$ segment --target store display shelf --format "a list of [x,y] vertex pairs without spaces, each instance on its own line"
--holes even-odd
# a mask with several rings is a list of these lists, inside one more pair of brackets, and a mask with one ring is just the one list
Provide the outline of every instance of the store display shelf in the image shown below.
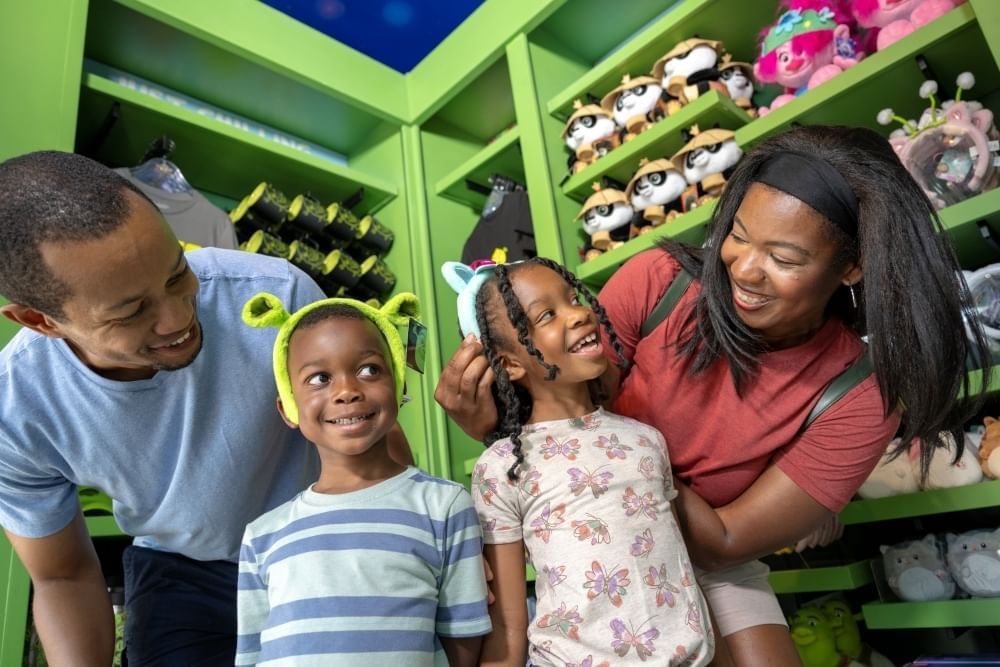
[[89,533],[91,537],[112,537],[125,536],[117,524],[113,516],[105,515],[101,516],[86,516],[85,521]]
[[572,176],[562,187],[562,193],[582,203],[592,192],[592,183],[606,176],[626,185],[638,168],[640,159],[645,158],[652,160],[670,157],[685,145],[686,140],[681,132],[696,124],[702,128],[719,127],[734,130],[745,125],[750,119],[746,112],[735,105],[731,99],[715,91],[711,91],[682,108],[679,112],[662,120],[630,141],[606,154],[582,171]]
[[966,486],[932,490],[877,499],[856,500],[848,504],[840,514],[840,520],[844,525],[858,524],[990,507],[1000,505],[1000,481],[992,480]]
[[[186,178],[194,187],[237,200],[250,193],[262,180],[272,182],[288,196],[309,192],[324,202],[340,201],[363,189],[364,197],[355,209],[359,214],[377,211],[396,195],[395,187],[379,179],[196,112],[129,88],[92,73],[86,73],[83,79],[77,137],[82,149],[98,139],[95,158],[112,165],[133,165],[139,160],[152,140],[165,134],[177,144],[171,159],[181,167]],[[103,141],[99,139],[108,122],[110,111],[116,101],[119,105],[118,117]]]
[[880,110],[889,106],[906,118],[917,117],[927,103],[916,94],[924,78],[916,58],[921,56],[932,68],[943,90],[953,90],[956,76],[963,70],[971,69],[976,77],[975,98],[979,99],[986,93],[996,89],[1000,79],[984,37],[977,24],[971,5],[965,4],[917,30],[891,46],[867,57],[858,64],[818,87],[738,130],[736,138],[741,147],[746,148],[793,124],[834,124],[874,128],[884,134],[886,130],[877,124],[876,117]]
[[892,603],[876,602],[861,606],[867,629],[963,628],[970,627],[995,626],[1000,615],[1000,598],[971,598],[971,599],[924,602],[896,602]]
[[[562,120],[570,116],[574,99],[585,99],[588,95],[599,99],[617,86],[625,74],[637,76],[649,73],[654,63],[678,43],[697,35],[708,39],[721,40],[737,60],[752,60],[756,52],[756,28],[748,30],[748,26],[766,26],[775,18],[775,2],[745,2],[741,0],[685,0],[657,20],[556,95],[547,104],[548,113]],[[733,20],[734,14],[739,14],[739,20]]]
[[620,247],[605,253],[594,259],[580,264],[575,270],[576,276],[591,288],[598,288],[604,284],[617,268],[632,256],[652,247],[659,238],[665,236],[696,245],[700,245],[704,238],[704,230],[711,218],[714,207],[714,201],[700,207],[656,228],[651,232],[635,237]]
[[488,179],[490,175],[495,173],[524,182],[524,168],[520,150],[520,134],[517,127],[512,127],[443,178],[438,181],[435,187],[436,194],[480,210],[485,200],[486,195],[468,187],[466,182],[471,181],[481,186],[490,187]]
[[986,223],[991,228],[994,235],[1000,234],[1000,189],[995,189],[975,196],[941,210],[939,214],[942,224],[958,253],[963,267],[974,268],[997,260],[997,251],[984,240],[980,222]]
[[[968,373],[970,384],[970,393],[974,395],[978,394],[982,388],[983,380],[983,370],[975,370]],[[992,394],[1000,392],[1000,369],[996,369],[991,372],[988,385],[985,390],[987,394]]]
[[805,569],[770,571],[769,582],[776,593],[805,593],[850,590],[856,589],[872,582],[871,566],[867,559],[846,565]]

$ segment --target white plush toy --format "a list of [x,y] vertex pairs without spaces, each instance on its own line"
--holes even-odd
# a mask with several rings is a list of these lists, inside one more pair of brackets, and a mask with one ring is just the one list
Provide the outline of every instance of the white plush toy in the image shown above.
[[949,533],[946,537],[948,546],[947,557],[950,572],[959,586],[970,595],[980,597],[1000,597],[1000,528],[992,531],[986,530],[976,530],[957,535]]
[[[640,213],[642,218],[652,226],[658,226],[680,214],[680,205],[670,206],[677,201],[688,186],[686,179],[671,161],[667,159],[649,161],[644,158],[640,162],[640,166],[628,184],[625,191],[635,212]],[[648,226],[641,224],[640,233]]]
[[562,134],[565,143],[573,153],[568,160],[571,173],[577,173],[585,168],[620,144],[618,129],[610,112],[597,105],[585,105],[577,99],[574,103],[574,112],[567,121]]
[[921,539],[890,546],[882,545],[880,549],[882,553],[886,577],[890,587],[899,598],[906,601],[920,602],[951,599],[955,592],[955,583],[947,568],[939,546],[934,535],[930,534]]
[[920,484],[920,464],[919,441],[914,440],[907,451],[891,460],[889,454],[898,445],[899,439],[890,442],[887,451],[857,493],[863,498],[870,499],[912,493],[918,491],[969,485],[982,481],[983,473],[978,463],[976,435],[967,433],[963,440],[961,453],[957,462],[953,464],[956,443],[950,433],[941,433],[947,447],[936,450],[931,460],[927,478],[924,483]]
[[622,79],[621,84],[602,98],[601,106],[612,115],[616,124],[625,130],[624,140],[629,141],[667,115],[667,106],[663,98],[663,89],[658,80],[648,76],[632,78],[626,74]]

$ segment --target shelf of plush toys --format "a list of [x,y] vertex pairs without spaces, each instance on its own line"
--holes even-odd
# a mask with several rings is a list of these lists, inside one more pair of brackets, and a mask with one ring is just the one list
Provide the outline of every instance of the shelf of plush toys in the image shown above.
[[866,559],[844,565],[784,570],[772,570],[769,576],[769,582],[776,593],[781,594],[806,593],[816,593],[857,589],[872,582],[871,562]]
[[563,194],[582,203],[592,192],[591,184],[603,178],[609,178],[626,184],[638,168],[641,159],[650,156],[671,156],[681,149],[688,140],[682,132],[693,126],[708,128],[713,127],[735,130],[750,122],[750,116],[727,96],[713,90],[682,107],[679,111],[656,123],[649,129],[639,134],[633,139],[612,150],[569,178],[561,188]]
[[666,48],[697,35],[723,42],[735,57],[750,59],[756,52],[757,30],[750,26],[764,26],[774,20],[776,2],[772,0],[749,2],[742,0],[690,0],[679,4],[628,40],[626,44],[603,59],[549,100],[545,108],[553,116],[564,121],[572,112],[575,99],[599,98],[619,84],[625,74],[635,75],[652,70],[654,63],[664,55]]
[[469,206],[477,210],[481,210],[486,198],[486,194],[468,186],[467,181],[471,181],[488,189],[488,179],[491,174],[498,173],[520,182],[524,182],[524,168],[520,148],[520,130],[515,126],[503,132],[478,152],[438,181],[435,186],[435,194]]
[[[640,159],[671,160],[678,172],[686,171],[676,150],[683,141],[680,132],[693,126],[710,127],[715,123],[736,131],[730,135],[739,151],[792,124],[831,123],[870,127],[885,134],[883,111],[891,101],[895,119],[918,118],[929,103],[920,85],[932,74],[941,84],[941,101],[953,97],[961,73],[971,68],[973,90],[963,89],[965,98],[984,102],[988,108],[1000,100],[1000,75],[971,6],[962,5],[865,58],[829,80],[754,120],[717,89],[708,91],[625,142],[618,141],[584,168],[577,166],[562,187],[562,194],[580,202],[596,182],[629,184],[624,197],[608,192],[626,205],[635,197],[633,188],[639,176]],[[590,249],[595,240],[581,229],[584,259],[575,271],[590,287],[600,287],[627,258],[652,246],[657,238],[665,236],[692,243],[701,243],[710,215],[709,196],[692,211],[685,200],[689,195],[685,190],[679,198],[664,206],[664,211],[676,210],[669,221],[657,227],[632,229],[627,236],[617,229],[601,254]],[[980,222],[1000,223],[1000,194],[988,190],[941,210],[941,218],[965,268],[973,268],[996,259],[997,249],[981,242]],[[679,26],[691,17],[670,13],[646,30],[629,49],[566,89],[578,94],[614,84],[615,66],[639,68],[664,48],[663,34],[674,34],[664,25],[672,16]],[[564,95],[559,95],[548,106],[553,113],[564,111]],[[589,205],[607,203],[591,196],[579,214],[583,218]],[[698,118],[711,110],[727,117],[723,120]],[[685,3],[678,8],[679,13],[690,9],[697,3]],[[564,138],[570,130],[572,115],[564,128]],[[632,221],[643,222],[638,211]],[[591,113],[601,112],[593,104]],[[680,153],[687,151],[693,144],[689,143]]]
[[969,598],[922,602],[873,602],[861,606],[866,625],[870,629],[908,629],[962,627],[996,626],[1000,617],[1000,598]]
[[979,509],[1000,506],[1000,480],[988,480],[965,486],[917,491],[910,493],[879,498],[855,500],[848,504],[840,514],[840,521],[846,525],[866,523],[952,512]]
[[[312,192],[323,200],[343,200],[363,188],[363,199],[357,206],[364,213],[377,211],[396,196],[396,188],[385,181],[321,156],[295,148],[248,130],[237,123],[231,124],[184,106],[166,101],[174,98],[157,89],[123,85],[106,76],[101,65],[88,63],[89,71],[84,72],[80,99],[77,135],[78,141],[89,141],[101,135],[112,121],[110,128],[96,155],[103,163],[124,165],[131,164],[145,151],[150,137],[168,134],[178,146],[172,158],[185,166],[185,177],[197,188],[236,200],[255,187],[261,173],[265,173],[280,187]],[[221,169],[219,165],[222,158],[235,168]]]

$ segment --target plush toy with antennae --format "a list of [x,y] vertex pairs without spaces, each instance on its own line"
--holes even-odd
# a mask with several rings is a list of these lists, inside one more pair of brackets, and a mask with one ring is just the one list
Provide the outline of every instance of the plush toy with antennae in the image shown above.
[[930,101],[930,107],[923,112],[918,120],[908,120],[898,115],[890,108],[883,109],[877,116],[878,123],[886,126],[897,120],[902,126],[890,135],[889,141],[904,165],[936,207],[940,209],[996,187],[1000,181],[1000,134],[995,126],[993,113],[976,101],[962,101],[962,93],[975,85],[975,79],[971,72],[962,72],[956,82],[958,89],[955,98],[938,105],[937,99],[938,85],[935,81],[924,81],[919,90],[920,97]]
[[595,104],[584,105],[580,100],[575,100],[573,113],[567,121],[562,134],[563,140],[573,153],[568,160],[571,173],[578,173],[611,150],[620,145],[619,131],[613,116],[610,112]]
[[634,235],[634,229],[631,224],[634,215],[634,211],[625,192],[612,188],[602,188],[601,183],[593,183],[594,193],[585,202],[576,219],[582,219],[583,229],[590,237],[582,252],[583,261],[588,261],[607,251],[621,246]]

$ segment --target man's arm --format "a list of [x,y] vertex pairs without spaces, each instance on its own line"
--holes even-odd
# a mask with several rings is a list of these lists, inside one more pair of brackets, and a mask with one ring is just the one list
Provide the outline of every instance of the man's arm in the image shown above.
[[114,623],[111,603],[98,558],[86,528],[82,512],[78,512],[75,518],[59,532],[43,538],[28,538],[6,533],[15,551],[31,577],[34,588],[34,620],[49,664],[111,665],[114,649]]

